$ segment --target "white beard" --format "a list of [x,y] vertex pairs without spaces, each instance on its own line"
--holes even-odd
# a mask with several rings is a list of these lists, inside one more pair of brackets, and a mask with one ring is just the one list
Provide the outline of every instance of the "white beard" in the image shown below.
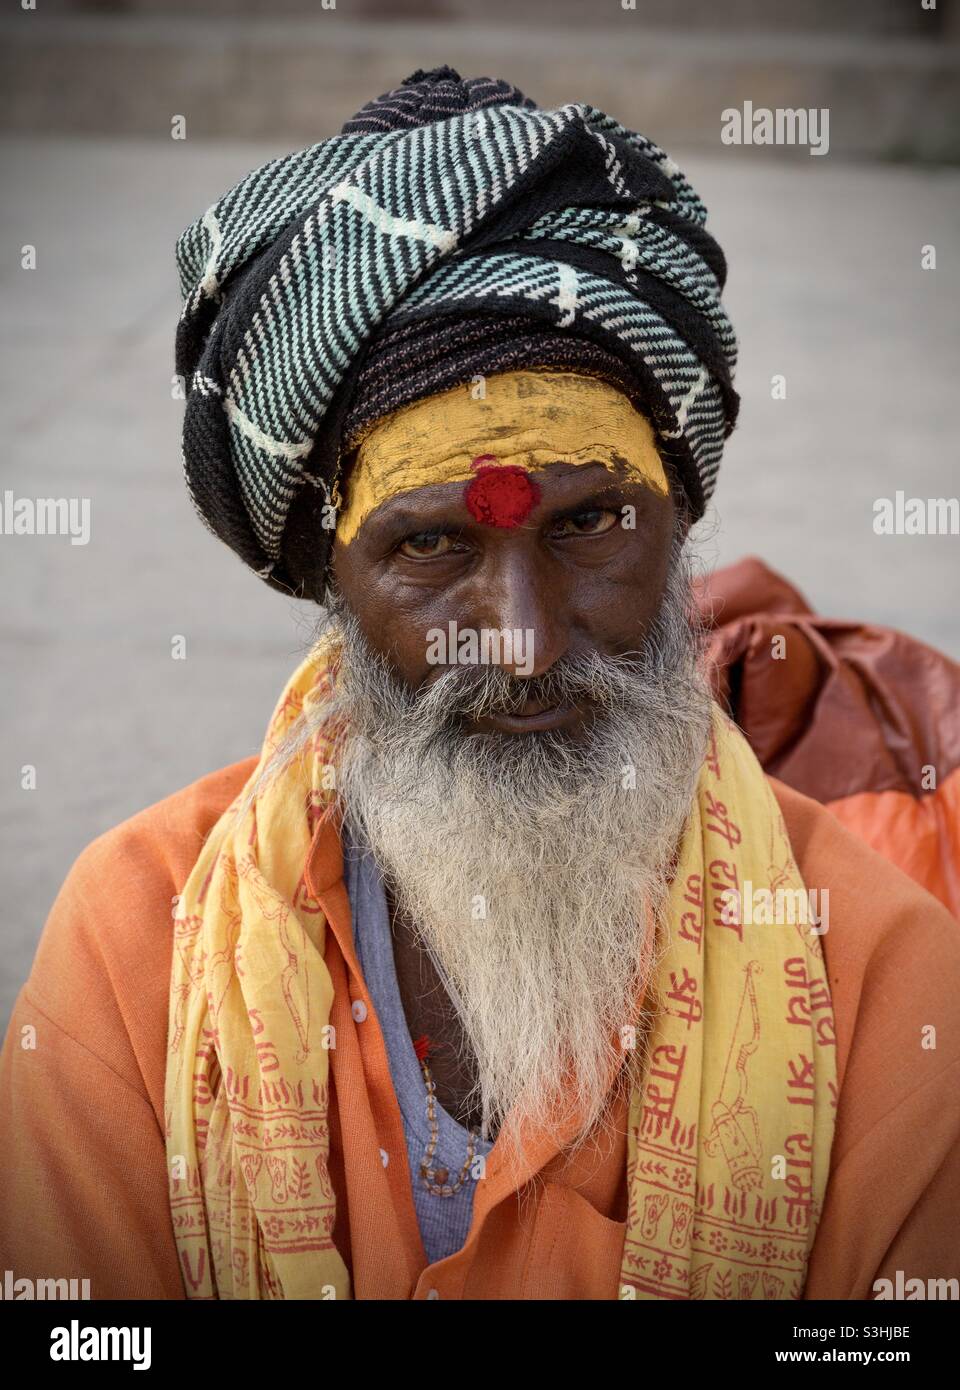
[[677,547],[660,615],[639,656],[560,661],[547,676],[577,698],[589,689],[596,721],[578,741],[557,732],[514,736],[460,733],[456,711],[504,708],[505,697],[541,683],[513,679],[500,668],[452,668],[422,692],[411,692],[366,643],[355,620],[339,603],[334,620],[344,642],[341,675],[327,713],[349,724],[337,751],[337,785],[350,817],[360,826],[393,893],[452,984],[461,1027],[475,1059],[473,1105],[480,1108],[485,1136],[502,1127],[516,1145],[527,1124],[565,1139],[570,1153],[590,1134],[611,1095],[611,1072],[621,1083],[626,1073],[621,1028],[643,1029],[637,1002],[657,951],[671,865],[687,817],[709,733],[710,699],[690,597],[690,571],[685,552]]

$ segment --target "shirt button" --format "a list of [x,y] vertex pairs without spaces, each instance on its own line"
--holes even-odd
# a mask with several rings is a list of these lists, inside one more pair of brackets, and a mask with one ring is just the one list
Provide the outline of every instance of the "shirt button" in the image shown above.
[[366,1006],[362,1000],[356,1000],[352,1002],[351,1009],[352,1016],[356,1022],[361,1022],[365,1021],[367,1014]]

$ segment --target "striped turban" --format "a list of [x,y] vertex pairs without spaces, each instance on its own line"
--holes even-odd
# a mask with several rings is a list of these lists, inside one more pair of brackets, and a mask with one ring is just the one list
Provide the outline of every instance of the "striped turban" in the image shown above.
[[720,300],[727,270],[721,249],[705,229],[706,209],[677,166],[654,143],[584,102],[545,111],[505,81],[461,78],[450,67],[415,73],[398,88],[369,103],[334,137],[251,171],[183,233],[176,248],[184,304],[177,332],[176,365],[186,390],[182,459],[190,495],[205,524],[274,588],[320,598],[351,439],[370,420],[412,400],[487,373],[537,365],[603,376],[629,394],[652,422],[660,451],[694,521],[700,517],[715,486],[724,440],[734,426],[739,401],[732,384],[737,341]]

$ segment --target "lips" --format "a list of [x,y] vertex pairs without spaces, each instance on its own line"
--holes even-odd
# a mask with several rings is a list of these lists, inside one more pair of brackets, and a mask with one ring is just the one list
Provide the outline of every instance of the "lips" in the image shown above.
[[501,712],[489,713],[476,720],[475,726],[478,730],[514,733],[526,733],[571,727],[579,718],[579,711],[574,705],[550,705],[537,701],[529,701],[519,714]]
[[519,712],[515,712],[517,717],[524,718],[532,717],[552,709],[557,709],[563,707],[555,704],[551,705],[544,701],[531,700],[527,700],[522,708]]

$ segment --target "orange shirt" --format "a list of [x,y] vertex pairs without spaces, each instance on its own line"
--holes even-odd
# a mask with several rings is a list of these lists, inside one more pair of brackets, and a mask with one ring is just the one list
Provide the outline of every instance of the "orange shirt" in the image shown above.
[[[207,833],[256,764],[251,758],[203,778],[98,838],[77,858],[49,915],[28,982],[18,996],[0,1062],[0,1269],[31,1278],[90,1278],[92,1298],[184,1298],[185,1289],[171,1227],[162,1113],[174,901]],[[838,1031],[838,1113],[827,1198],[808,1269],[805,1298],[869,1299],[876,1279],[960,1277],[960,924],[935,900],[851,834],[822,807],[771,779],[803,878],[809,887],[830,889],[830,926],[823,940]],[[307,867],[308,883],[329,917],[326,958],[336,989],[331,1097],[331,1176],[339,1206],[334,1236],[360,1298],[616,1298],[626,1219],[625,1104],[618,1108],[603,1138],[568,1165],[546,1144],[528,1157],[528,1177],[520,1189],[493,1163],[477,1186],[471,1230],[461,1251],[427,1266],[413,1206],[402,1126],[383,1039],[355,958],[339,840],[329,821],[318,830]],[[359,1024],[350,1009],[358,999],[368,1014]]]

